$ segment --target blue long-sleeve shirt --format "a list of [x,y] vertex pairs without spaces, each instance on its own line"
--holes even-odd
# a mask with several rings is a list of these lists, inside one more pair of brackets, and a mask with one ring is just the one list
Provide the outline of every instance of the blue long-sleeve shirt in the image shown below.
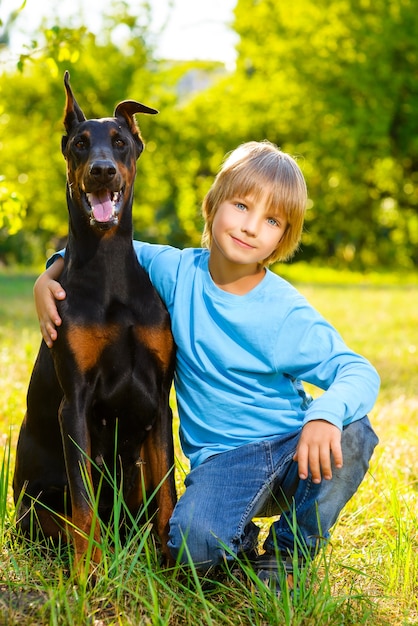
[[[286,281],[269,270],[262,281],[246,295],[235,295],[220,289],[212,281],[208,267],[209,253],[206,249],[184,249],[134,242],[136,254],[167,307],[171,317],[172,329],[177,349],[175,376],[175,387],[180,420],[180,437],[183,450],[194,468],[210,456],[256,440],[262,440],[299,429],[308,421],[323,419],[340,428],[366,415],[375,403],[380,383],[378,373],[366,359],[349,349],[335,329],[315,310],[299,292]],[[304,393],[301,380],[325,390],[313,401]]]
[[[148,272],[153,283],[169,310],[177,352],[175,380],[182,447],[194,467],[212,455],[255,440],[260,440],[298,429],[310,420],[324,419],[339,427],[361,418],[374,406],[379,388],[379,377],[368,361],[348,348],[334,328],[287,282],[269,270],[260,284],[245,295],[235,295],[219,289],[211,279],[208,267],[209,254],[208,250],[190,249],[183,250],[134,242],[138,259]],[[299,381],[309,382],[326,391],[312,402],[308,402]]]

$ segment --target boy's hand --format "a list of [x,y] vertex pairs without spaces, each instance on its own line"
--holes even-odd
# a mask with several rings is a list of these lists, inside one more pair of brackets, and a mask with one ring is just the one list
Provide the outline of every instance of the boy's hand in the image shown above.
[[310,468],[313,483],[319,484],[322,478],[329,480],[332,478],[331,457],[333,457],[335,467],[340,469],[343,465],[343,459],[341,445],[341,432],[339,428],[324,420],[314,420],[309,422],[303,427],[296,451],[293,459],[298,462],[298,466],[299,476],[301,480],[308,478],[308,471]]
[[56,304],[56,300],[65,300],[66,294],[60,283],[54,279],[60,276],[60,270],[57,274],[57,267],[62,265],[59,263],[54,263],[51,270],[47,270],[41,274],[35,283],[34,288],[34,293],[35,305],[37,312],[43,339],[50,349],[57,337],[57,332],[56,327],[60,326],[62,322],[57,310]]

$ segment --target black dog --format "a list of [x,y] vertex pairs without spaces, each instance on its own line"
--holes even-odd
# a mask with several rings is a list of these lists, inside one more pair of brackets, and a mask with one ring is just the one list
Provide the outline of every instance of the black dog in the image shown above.
[[115,108],[114,117],[87,120],[73,96],[67,71],[64,78],[66,93],[65,125],[66,133],[62,140],[62,150],[67,163],[67,200],[69,215],[69,234],[64,267],[60,280],[68,296],[58,307],[63,322],[52,350],[42,343],[29,385],[26,414],[19,436],[13,485],[19,527],[27,534],[37,528],[52,538],[71,535],[74,541],[76,565],[82,566],[90,535],[95,538],[92,563],[100,561],[99,526],[92,509],[92,493],[99,494],[99,517],[108,522],[112,515],[115,489],[109,483],[109,475],[123,482],[124,501],[133,518],[144,508],[144,493],[149,497],[155,492],[154,511],[147,510],[148,515],[155,515],[155,527],[167,560],[168,523],[176,500],[173,470],[174,461],[171,412],[169,402],[174,362],[174,350],[168,313],[136,258],[132,244],[132,208],[136,163],[144,146],[133,115],[140,112],[153,114],[158,112],[135,101],[123,101]]

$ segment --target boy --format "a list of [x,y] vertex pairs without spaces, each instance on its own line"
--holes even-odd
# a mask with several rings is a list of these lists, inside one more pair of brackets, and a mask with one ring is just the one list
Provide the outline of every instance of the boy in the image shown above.
[[[179,413],[181,445],[191,464],[184,493],[178,502],[171,519],[169,547],[174,557],[184,564],[191,560],[201,573],[239,555],[257,555],[258,528],[251,519],[255,517],[278,515],[263,546],[265,551],[253,561],[261,578],[268,569],[274,572],[296,552],[298,558],[313,556],[325,541],[340,512],[364,478],[377,439],[366,415],[374,405],[379,387],[379,377],[368,361],[348,348],[334,328],[315,311],[297,290],[267,268],[270,263],[287,259],[296,251],[301,237],[307,197],[305,181],[296,161],[269,142],[249,142],[237,148],[225,161],[202,205],[205,224],[201,249],[179,249],[135,242],[136,253],[169,310],[177,352],[175,383]],[[35,297],[44,340],[51,347],[61,323],[54,300],[66,298],[58,280],[64,261],[56,254],[35,285]],[[304,391],[301,381],[310,382],[325,391],[315,401]]]

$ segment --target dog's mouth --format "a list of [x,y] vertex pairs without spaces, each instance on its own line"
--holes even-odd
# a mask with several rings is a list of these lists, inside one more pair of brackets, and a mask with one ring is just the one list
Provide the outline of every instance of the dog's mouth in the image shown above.
[[117,192],[116,192],[105,189],[94,193],[85,193],[85,197],[89,208],[90,216],[90,224],[104,228],[109,228],[118,224],[119,213],[123,198],[123,189]]

